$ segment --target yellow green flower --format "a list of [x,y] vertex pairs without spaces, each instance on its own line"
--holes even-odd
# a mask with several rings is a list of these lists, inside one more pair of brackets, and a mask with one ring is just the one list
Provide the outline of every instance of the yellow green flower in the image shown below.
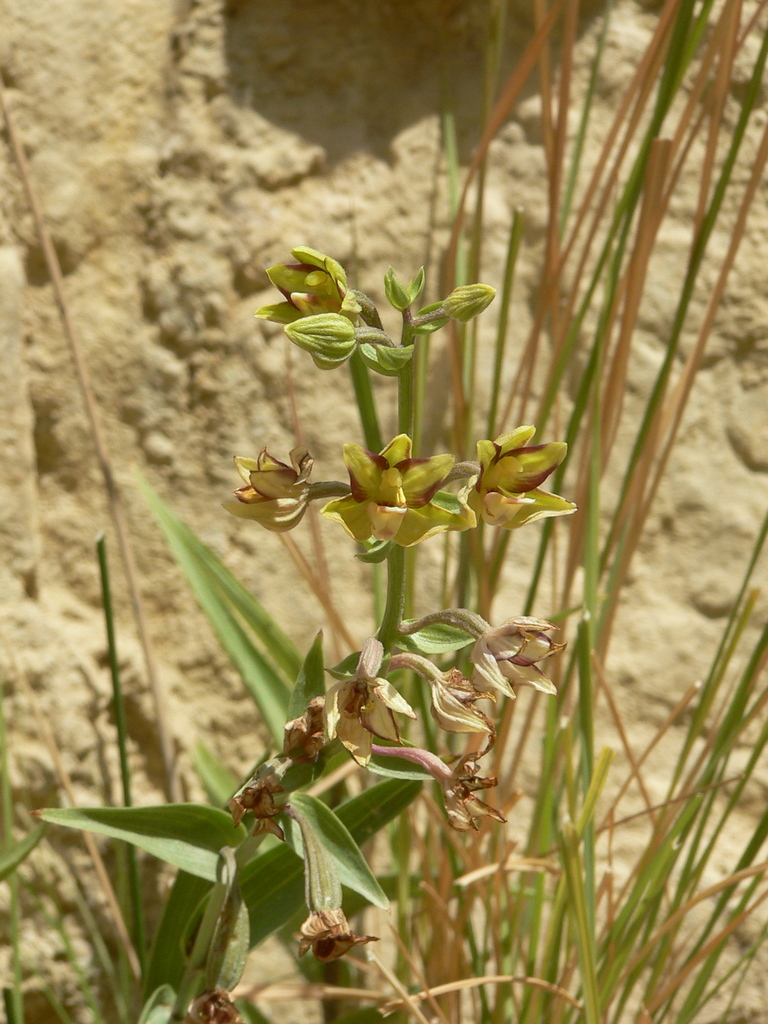
[[412,442],[406,434],[399,434],[377,456],[356,444],[345,444],[342,456],[349,472],[351,494],[328,503],[321,511],[325,516],[342,524],[349,535],[361,543],[372,537],[382,541],[392,540],[406,548],[444,530],[463,530],[476,525],[475,515],[462,499],[447,496],[454,508],[444,507],[447,501],[438,503],[435,496],[453,466],[454,456],[447,454],[426,458],[411,458]]
[[286,301],[262,307],[254,313],[256,317],[283,324],[289,324],[303,317],[326,313],[340,313],[355,321],[360,313],[360,306],[353,292],[348,290],[345,271],[337,261],[310,247],[296,247],[290,251],[297,262],[293,264],[277,264],[267,269],[268,278],[284,295]]
[[479,476],[466,495],[469,507],[488,524],[508,529],[514,529],[544,517],[567,515],[576,511],[576,505],[557,495],[542,490],[540,486],[565,458],[568,446],[563,442],[553,442],[532,446],[527,445],[536,432],[534,426],[523,426],[500,436],[494,441],[482,440],[477,443],[477,451],[480,468]]
[[310,487],[308,480],[314,461],[305,447],[301,446],[290,451],[291,467],[275,459],[264,448],[256,459],[235,457],[235,465],[245,485],[234,491],[237,501],[224,503],[223,507],[235,517],[253,519],[271,531],[284,532],[298,524],[305,512],[309,502]]

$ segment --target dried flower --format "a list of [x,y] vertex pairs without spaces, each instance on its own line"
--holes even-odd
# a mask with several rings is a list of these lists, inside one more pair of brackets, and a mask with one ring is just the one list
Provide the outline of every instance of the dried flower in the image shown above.
[[433,752],[425,749],[411,747],[394,749],[374,744],[373,751],[379,756],[396,756],[418,765],[433,776],[442,788],[449,824],[457,831],[478,830],[477,819],[488,815],[501,823],[506,820],[500,812],[481,801],[474,795],[476,791],[493,787],[498,783],[495,777],[482,777],[477,774],[477,766],[480,759],[487,751],[464,754],[452,769]]
[[311,911],[300,930],[299,956],[303,956],[311,946],[314,957],[322,963],[341,958],[351,947],[379,940],[375,936],[357,935],[351,929],[341,908],[320,911]]
[[473,705],[479,699],[490,697],[489,693],[479,691],[458,669],[453,668],[432,681],[432,716],[442,728],[449,732],[458,733],[488,733],[489,737],[488,750],[495,740],[495,729],[490,719]]
[[476,752],[464,756],[459,760],[450,777],[443,785],[444,800],[450,825],[457,831],[478,830],[477,820],[487,815],[502,823],[507,821],[499,811],[480,800],[474,795],[476,791],[492,788],[497,785],[496,777],[482,777],[477,774],[477,766],[480,755]]
[[390,661],[390,670],[411,669],[430,683],[432,694],[431,714],[440,726],[448,732],[459,733],[488,733],[489,739],[488,750],[495,742],[495,729],[489,718],[473,706],[476,701],[483,698],[492,698],[492,694],[478,691],[471,681],[455,668],[442,673],[430,660],[414,653],[402,652],[394,655]]
[[474,666],[473,681],[477,687],[484,686],[514,698],[515,694],[512,685],[530,685],[540,691],[551,695],[557,692],[554,685],[536,664],[563,649],[567,645],[553,642],[544,631],[556,629],[553,623],[530,617],[521,617],[510,620],[495,628],[489,628],[476,642],[470,655],[470,660]]
[[326,313],[340,313],[355,321],[360,313],[360,306],[352,291],[348,291],[345,271],[337,261],[310,247],[298,247],[291,250],[291,254],[298,262],[294,264],[278,264],[267,269],[268,278],[283,294],[286,301],[262,307],[254,313],[256,317],[283,324],[292,323],[301,318]]
[[301,446],[290,451],[291,467],[275,459],[263,448],[256,460],[235,456],[235,465],[244,482],[243,486],[234,491],[237,501],[224,503],[223,507],[234,516],[256,520],[269,530],[279,532],[290,530],[299,523],[305,512],[309,501],[310,486],[308,480],[313,464],[313,460],[306,448]]
[[349,535],[359,542],[367,541],[371,536],[384,541],[393,540],[406,548],[444,530],[463,530],[475,525],[475,516],[465,503],[456,499],[458,511],[451,511],[432,501],[454,464],[454,457],[448,454],[419,459],[411,458],[412,442],[406,434],[399,434],[377,456],[355,444],[345,444],[344,459],[349,473],[351,493],[328,503],[322,510],[323,515],[342,524]]
[[256,819],[254,834],[268,832],[275,835],[282,840],[284,836],[281,827],[272,819],[283,810],[282,801],[279,805],[275,800],[275,795],[284,792],[282,781],[286,771],[293,762],[287,757],[273,758],[259,766],[252,778],[236,792],[227,805],[232,816],[235,826],[239,825],[246,812],[251,811]]
[[577,507],[561,497],[540,489],[540,485],[564,461],[568,446],[563,442],[554,442],[533,446],[526,446],[535,434],[534,426],[523,426],[498,437],[495,441],[482,440],[477,443],[477,452],[481,470],[476,481],[467,491],[468,504],[486,523],[506,529],[514,529],[541,518],[572,514]]
[[354,676],[333,684],[326,695],[325,710],[326,729],[329,739],[337,736],[359,764],[366,766],[371,756],[372,737],[376,735],[399,743],[400,735],[394,711],[412,718],[416,717],[411,707],[386,679],[377,677],[383,655],[383,646],[373,637],[365,642]]
[[286,723],[284,727],[284,741],[283,754],[295,761],[307,761],[314,760],[318,755],[324,744],[324,715],[325,697],[315,697],[309,703],[305,714]]
[[245,1024],[227,992],[222,990],[206,991],[196,998],[189,1007],[183,1024]]

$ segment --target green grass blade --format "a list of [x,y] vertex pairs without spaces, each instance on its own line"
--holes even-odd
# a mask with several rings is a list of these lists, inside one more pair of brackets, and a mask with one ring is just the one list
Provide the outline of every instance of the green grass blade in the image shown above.
[[[110,673],[112,684],[113,700],[124,807],[132,804],[129,766],[127,750],[127,730],[118,659],[109,573],[105,539],[103,532],[97,536],[96,545],[106,629]],[[129,907],[124,907],[123,912],[132,925],[132,938],[142,970],[146,957],[146,936],[143,905],[136,850],[130,844],[124,851],[127,861],[129,895]]]

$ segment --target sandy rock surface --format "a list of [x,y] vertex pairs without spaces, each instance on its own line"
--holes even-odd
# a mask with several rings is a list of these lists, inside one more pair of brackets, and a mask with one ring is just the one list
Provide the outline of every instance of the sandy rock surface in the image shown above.
[[[333,254],[375,299],[383,298],[382,274],[390,262],[405,278],[426,262],[433,302],[449,223],[440,138],[441,87],[452,89],[462,162],[478,140],[484,11],[482,3],[333,3],[308,20],[306,4],[252,0],[49,0],[0,2],[0,60],[11,105],[55,245],[125,509],[186,798],[203,797],[188,752],[203,737],[236,774],[260,756],[264,733],[249,699],[176,570],[134,480],[136,467],[303,646],[325,621],[279,538],[228,516],[220,506],[237,484],[232,455],[254,456],[263,445],[283,459],[296,442],[295,415],[316,462],[316,479],[344,479],[340,442],[362,440],[346,373],[324,374],[288,345],[278,327],[253,320],[254,308],[274,299],[263,269],[303,243]],[[79,804],[119,800],[111,697],[94,538],[105,530],[111,561],[137,802],[161,801],[163,773],[151,698],[84,405],[25,195],[5,135],[0,150],[0,454],[0,670],[6,688],[14,798],[27,809],[59,802],[60,784],[47,733],[54,739]],[[768,247],[768,190],[762,187],[664,485],[660,492],[620,612],[610,667],[623,705],[644,737],[707,666],[768,502],[768,303],[764,289]],[[523,204],[529,213],[516,293],[510,359],[525,340],[540,271],[545,202],[539,98],[529,92],[493,146],[486,207],[491,254],[484,278],[498,287],[512,209]],[[658,365],[674,310],[669,280],[681,274],[686,203],[659,242],[634,353],[629,404],[640,407]],[[648,6],[624,0],[618,6],[595,115],[607,124],[613,98],[629,78],[656,16]],[[328,560],[343,566],[333,585],[337,606],[358,642],[371,627],[370,576],[333,523],[320,524]],[[25,927],[29,963],[39,965],[77,1020],[85,1020],[59,941],[48,929]],[[428,430],[437,450],[445,450],[445,374],[437,367]],[[597,31],[587,15],[580,28],[578,81],[583,83]],[[523,17],[511,23],[503,66],[510,67],[531,27]],[[33,979],[29,1021],[53,1019]],[[85,858],[78,839],[55,838],[74,868]],[[517,613],[515,579],[510,575],[499,619]],[[48,867],[65,894],[72,883],[50,853]],[[308,552],[307,524],[291,536]],[[491,313],[482,340],[493,336]],[[756,991],[744,1006],[762,1005]]]

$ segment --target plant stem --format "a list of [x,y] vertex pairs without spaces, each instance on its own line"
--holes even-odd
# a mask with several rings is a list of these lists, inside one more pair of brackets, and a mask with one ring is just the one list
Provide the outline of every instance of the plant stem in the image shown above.
[[404,605],[406,576],[405,569],[405,549],[395,543],[387,559],[388,572],[386,604],[381,624],[377,633],[377,637],[387,653],[398,634],[398,625],[402,618]]

